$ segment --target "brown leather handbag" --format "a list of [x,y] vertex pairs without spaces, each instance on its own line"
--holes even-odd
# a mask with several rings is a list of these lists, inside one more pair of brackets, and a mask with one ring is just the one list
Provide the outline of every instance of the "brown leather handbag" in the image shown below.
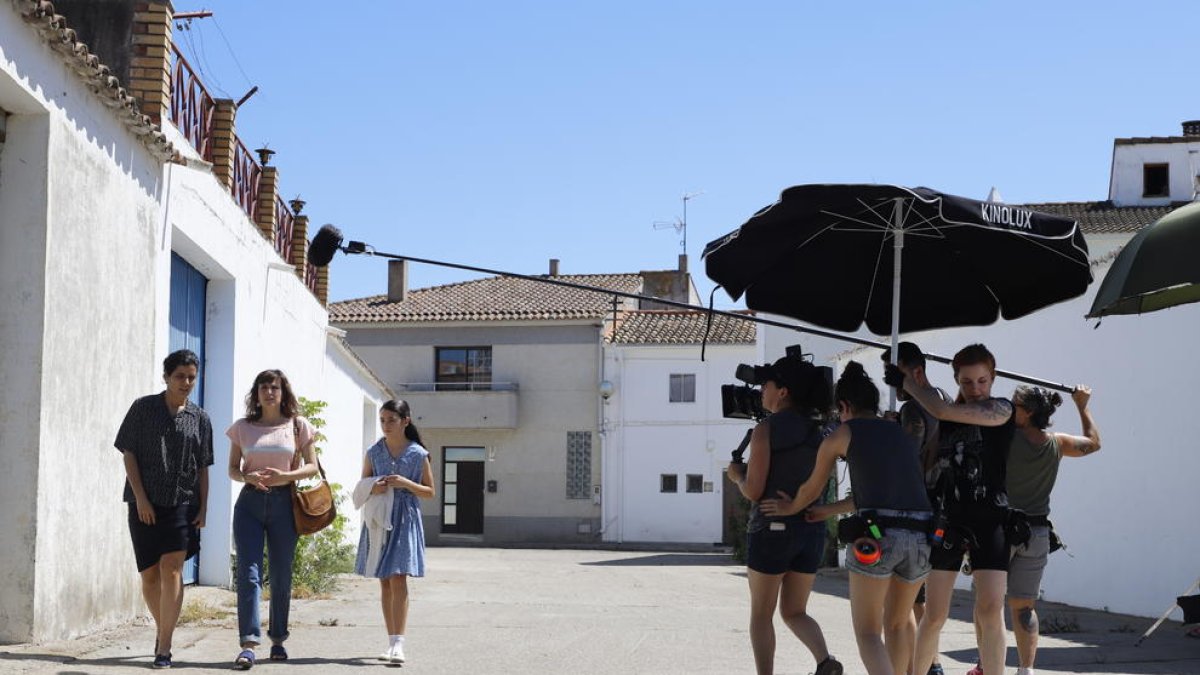
[[[336,517],[336,508],[331,487],[326,477],[325,472],[318,459],[314,457],[322,479],[317,485],[304,489],[299,489],[295,481],[291,483],[292,504],[296,530],[299,535],[309,535],[318,532],[331,524]],[[294,464],[298,464],[301,457],[299,438],[298,420],[294,420],[293,427],[296,449]]]

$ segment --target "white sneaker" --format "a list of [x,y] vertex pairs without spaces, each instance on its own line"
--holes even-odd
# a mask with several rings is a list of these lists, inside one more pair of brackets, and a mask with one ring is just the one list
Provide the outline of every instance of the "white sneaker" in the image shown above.
[[392,647],[390,651],[390,663],[405,663],[405,656],[402,644],[398,643]]
[[378,660],[388,662],[390,662],[392,655],[392,649],[389,647],[388,649],[378,655]]

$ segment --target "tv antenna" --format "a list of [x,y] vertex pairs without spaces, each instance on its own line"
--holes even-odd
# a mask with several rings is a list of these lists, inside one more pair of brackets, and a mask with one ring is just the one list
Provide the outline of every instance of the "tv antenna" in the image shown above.
[[688,201],[704,194],[703,190],[698,192],[686,193],[682,195],[682,218],[676,218],[673,222],[663,221],[655,221],[653,224],[654,229],[659,230],[670,228],[674,229],[677,234],[681,234],[681,240],[680,244],[685,256],[687,252],[686,238],[687,218],[687,207]]

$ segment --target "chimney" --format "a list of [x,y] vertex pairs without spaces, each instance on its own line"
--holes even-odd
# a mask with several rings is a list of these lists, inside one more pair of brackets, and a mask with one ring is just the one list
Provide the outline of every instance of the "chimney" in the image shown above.
[[407,287],[407,261],[403,260],[388,260],[388,287],[387,298],[388,302],[402,302],[405,298]]
[[560,261],[559,259],[551,258],[549,261],[549,277],[555,277],[559,276],[559,265]]
[[1182,122],[1182,130],[1184,136],[1200,136],[1200,120],[1192,120]]
[[688,272],[688,259],[687,254],[680,254],[678,257],[678,271],[682,273]]

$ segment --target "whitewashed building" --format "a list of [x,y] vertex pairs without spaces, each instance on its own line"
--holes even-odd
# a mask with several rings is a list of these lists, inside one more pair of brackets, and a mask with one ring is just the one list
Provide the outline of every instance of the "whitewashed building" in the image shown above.
[[709,327],[707,313],[687,310],[650,310],[625,313],[619,320],[606,348],[603,378],[608,384],[602,407],[603,541],[618,543],[633,542],[711,544],[723,542],[727,523],[725,491],[737,489],[722,478],[732,453],[754,423],[750,420],[723,418],[721,385],[740,384],[733,376],[739,363],[758,363],[755,322],[715,315]]
[[[1043,586],[1046,600],[1145,616],[1159,616],[1200,574],[1200,540],[1193,536],[1200,500],[1194,478],[1200,474],[1200,450],[1190,421],[1194,413],[1194,383],[1200,375],[1200,361],[1193,346],[1200,329],[1200,306],[1189,305],[1136,316],[1114,316],[1098,321],[1083,318],[1116,253],[1136,232],[1176,207],[1195,199],[1198,165],[1193,157],[1200,148],[1200,122],[1186,122],[1181,136],[1115,139],[1108,201],[1028,204],[1029,208],[1077,219],[1087,238],[1095,281],[1085,295],[1012,322],[1001,321],[993,326],[936,331],[901,336],[919,344],[926,352],[949,356],[968,343],[983,342],[996,354],[1000,368],[1066,384],[1086,383],[1094,389],[1090,406],[1102,434],[1102,452],[1085,458],[1064,460],[1053,497],[1051,518],[1070,549],[1051,555]],[[1054,418],[1052,430],[1079,433],[1079,421],[1068,395]],[[839,370],[850,357],[861,361],[881,377],[878,353],[873,349],[853,349],[834,357]],[[949,366],[930,362],[930,380],[948,390],[955,388]],[[1017,382],[1000,378],[993,389],[997,395],[1010,395]],[[774,344],[792,338],[788,331],[766,328]]]
[[332,479],[348,482],[358,475],[363,447],[373,438],[375,411],[387,388],[328,330],[323,275],[306,263],[305,217],[278,197],[278,172],[253,159],[233,132],[234,105],[210,98],[170,43],[171,7],[169,2],[58,3],[58,12],[47,2],[12,0],[0,3],[0,383],[0,491],[7,516],[0,521],[0,642],[35,641],[78,635],[144,612],[121,496],[125,470],[112,440],[132,400],[163,389],[161,361],[172,350],[187,346],[202,355],[202,377],[194,395],[211,415],[216,439],[208,513],[197,574],[203,584],[228,584],[230,573],[230,518],[238,488],[226,478],[228,447],[221,432],[245,411],[243,400],[258,370],[283,368],[300,396],[329,401],[326,456]]
[[[404,287],[403,265],[392,264],[388,294],[331,304],[331,322],[347,332],[347,340],[381,378],[409,403],[430,455],[440,503],[424,511],[426,537],[432,543],[658,542],[711,544],[722,540],[722,470],[750,423],[721,418],[720,383],[732,382],[737,363],[754,360],[754,330],[751,322],[717,317],[710,336],[707,361],[699,361],[705,315],[689,311],[654,310],[660,303],[506,277],[492,277],[411,291]],[[695,304],[696,294],[683,259],[677,270],[605,275],[559,275],[555,260],[546,279]]]

